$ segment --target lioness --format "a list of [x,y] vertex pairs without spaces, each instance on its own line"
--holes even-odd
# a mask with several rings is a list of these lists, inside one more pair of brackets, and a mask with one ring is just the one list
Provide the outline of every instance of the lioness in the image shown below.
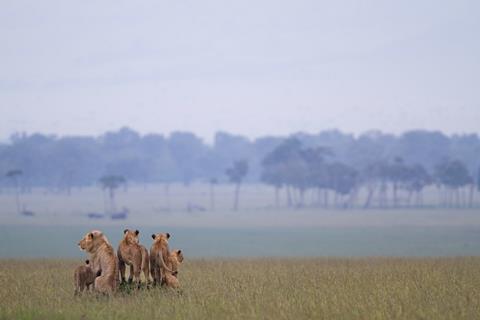
[[184,259],[182,251],[176,249],[171,252],[169,256],[168,260],[166,264],[169,269],[171,269],[171,271],[166,270],[165,275],[163,281],[168,287],[173,288],[178,288],[180,285],[178,279],[178,269],[180,265],[183,261]]
[[149,281],[149,266],[148,253],[147,249],[139,244],[139,238],[138,240],[139,231],[137,230],[133,231],[125,228],[123,238],[119,244],[117,252],[121,282],[125,283],[125,273],[126,265],[129,265],[130,269],[128,282],[132,283],[133,277],[138,287],[140,283],[140,272],[143,270],[147,284]]
[[90,290],[90,285],[94,284],[95,278],[95,274],[92,269],[89,263],[89,259],[85,260],[85,265],[78,266],[75,270],[74,273],[74,280],[75,290],[74,294],[77,295],[83,292],[85,289]]
[[168,258],[170,254],[168,244],[168,240],[170,237],[169,233],[164,234],[160,233],[158,234],[152,234],[153,243],[150,249],[150,269],[153,280],[154,285],[162,285],[162,278],[166,271],[172,272],[172,270],[166,266],[165,262]]
[[83,250],[89,253],[93,271],[97,276],[94,283],[94,289],[99,292],[111,294],[117,289],[118,269],[116,257],[114,250],[103,233],[97,230],[93,230],[85,235],[83,239],[78,244],[81,250]]

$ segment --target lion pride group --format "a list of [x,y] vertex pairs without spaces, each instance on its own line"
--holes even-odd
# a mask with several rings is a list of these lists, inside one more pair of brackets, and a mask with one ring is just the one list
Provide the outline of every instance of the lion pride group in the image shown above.
[[153,242],[149,251],[139,243],[139,230],[125,229],[123,237],[119,244],[116,253],[106,237],[101,231],[93,230],[88,233],[77,243],[81,250],[88,253],[89,257],[85,264],[76,268],[74,274],[76,295],[93,286],[95,292],[111,294],[115,292],[121,283],[126,283],[125,275],[126,267],[129,266],[129,282],[134,282],[138,288],[141,283],[141,273],[143,272],[147,286],[152,283],[153,278],[153,285],[165,286],[175,288],[179,287],[178,274],[178,269],[183,260],[183,254],[181,250],[169,250],[168,239],[171,237],[169,233],[152,234]]

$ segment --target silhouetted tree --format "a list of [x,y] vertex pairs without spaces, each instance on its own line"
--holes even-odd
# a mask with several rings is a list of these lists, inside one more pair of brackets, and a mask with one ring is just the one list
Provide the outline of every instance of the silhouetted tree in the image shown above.
[[[258,178],[275,189],[275,204],[280,203],[280,195],[285,191],[288,206],[304,206],[311,191],[318,196],[311,199],[319,205],[327,205],[332,194],[344,201],[347,196],[338,193],[328,169],[331,163],[340,163],[355,169],[358,173],[349,198],[356,194],[366,194],[364,207],[380,206],[421,205],[422,189],[433,181],[426,179],[430,172],[440,192],[444,204],[465,203],[472,205],[476,185],[480,192],[480,185],[474,181],[459,188],[441,181],[434,172],[434,165],[443,159],[456,159],[462,162],[471,176],[476,176],[480,154],[480,140],[477,134],[455,135],[447,136],[443,133],[421,130],[411,131],[398,136],[378,131],[369,131],[356,137],[336,130],[323,131],[315,134],[299,133],[287,138],[267,136],[251,140],[245,137],[224,132],[217,132],[213,145],[207,144],[194,134],[187,132],[175,132],[167,137],[157,134],[142,135],[127,127],[95,137],[61,137],[39,134],[14,134],[8,143],[0,143],[0,169],[6,170],[14,166],[29,174],[21,179],[19,193],[30,186],[70,189],[70,187],[93,185],[104,172],[125,177],[129,182],[146,184],[183,182],[187,184],[196,180],[208,181],[212,177],[218,177],[237,159],[246,159],[249,164],[248,181],[256,182]],[[331,151],[331,155],[315,153],[320,146]],[[411,164],[421,165],[424,169],[415,170]],[[107,192],[105,192],[105,208],[109,206]],[[397,157],[403,161],[382,161]]]
[[236,161],[234,162],[232,167],[228,168],[225,172],[231,182],[235,184],[235,189],[234,204],[233,208],[235,211],[238,210],[238,204],[240,188],[242,182],[248,172],[248,162],[245,160],[239,160],[241,161]]
[[115,195],[115,190],[119,188],[122,185],[126,183],[126,179],[122,176],[118,175],[108,175],[101,177],[99,181],[103,190],[108,190],[109,197],[110,203],[110,212],[112,213],[116,212]]
[[423,206],[423,196],[422,192],[425,187],[429,185],[433,182],[432,178],[425,168],[420,164],[415,164],[415,165],[407,167],[407,180],[405,184],[405,187],[408,192],[407,203],[410,204],[411,199],[412,195],[415,195],[415,206]]
[[435,169],[435,174],[436,178],[440,184],[446,187],[446,197],[445,202],[448,206],[453,204],[453,195],[455,195],[455,202],[457,206],[461,205],[460,188],[464,187],[468,185],[473,184],[473,180],[468,171],[464,163],[458,160],[451,160],[447,161],[444,161],[437,165]]
[[302,184],[305,179],[305,165],[301,156],[301,143],[298,139],[290,138],[285,140],[270,152],[266,154],[262,162],[262,167],[263,171],[262,176],[268,184],[272,185],[278,190],[280,186],[286,185],[287,201],[287,205],[288,207],[292,206],[293,202],[292,188],[297,187]]
[[[326,208],[328,205],[328,189],[332,189],[330,181],[329,168],[325,161],[327,157],[334,155],[330,149],[323,147],[317,147],[313,148],[302,149],[300,153],[302,159],[306,165],[306,171],[301,173],[302,176],[306,176],[306,186],[317,189],[317,198],[319,205],[322,200],[320,196],[323,190],[323,204]],[[302,203],[303,201],[303,190],[302,193]]]
[[20,214],[21,212],[20,204],[19,185],[18,177],[22,175],[23,171],[18,169],[14,169],[8,171],[5,176],[12,181],[14,186],[15,198],[17,213]]
[[[353,168],[340,162],[335,162],[328,165],[329,185],[331,189],[335,192],[335,205],[338,205],[338,198],[342,199],[341,200],[341,206],[344,207],[351,206],[354,198],[354,194],[353,193],[355,190],[357,182],[357,171]],[[345,196],[349,196],[349,199],[346,201],[342,200]]]

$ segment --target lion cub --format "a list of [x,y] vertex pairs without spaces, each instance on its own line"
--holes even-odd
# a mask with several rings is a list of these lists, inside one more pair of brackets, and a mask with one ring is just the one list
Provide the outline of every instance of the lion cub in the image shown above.
[[169,268],[172,271],[166,271],[164,281],[167,286],[171,288],[178,288],[180,285],[178,279],[178,269],[180,265],[183,261],[184,259],[182,251],[176,249],[171,252],[166,263]]
[[81,293],[85,290],[86,287],[87,291],[90,289],[90,285],[94,285],[95,277],[95,275],[90,265],[90,261],[89,260],[85,260],[85,265],[78,266],[75,270],[74,275],[75,293],[73,294],[77,295]]

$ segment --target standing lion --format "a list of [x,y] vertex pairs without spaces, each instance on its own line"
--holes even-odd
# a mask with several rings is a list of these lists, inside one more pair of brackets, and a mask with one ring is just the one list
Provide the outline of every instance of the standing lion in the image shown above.
[[140,286],[140,274],[143,270],[147,284],[149,281],[149,263],[148,252],[146,248],[139,244],[139,237],[138,239],[139,231],[137,230],[133,231],[128,229],[124,229],[124,238],[120,241],[117,252],[121,282],[125,283],[125,272],[127,264],[130,268],[128,283],[132,283],[134,277],[137,286]]
[[118,270],[117,259],[113,248],[106,237],[101,231],[93,230],[85,235],[78,244],[81,250],[83,250],[90,254],[90,261],[92,264],[92,269],[95,275],[100,275],[95,279],[94,286],[96,292],[105,293],[111,294],[117,290]]
[[166,271],[171,272],[173,271],[165,265],[165,261],[167,261],[170,255],[168,244],[168,240],[170,237],[170,233],[160,234],[152,234],[153,243],[150,250],[150,269],[153,280],[154,285],[161,285]]

